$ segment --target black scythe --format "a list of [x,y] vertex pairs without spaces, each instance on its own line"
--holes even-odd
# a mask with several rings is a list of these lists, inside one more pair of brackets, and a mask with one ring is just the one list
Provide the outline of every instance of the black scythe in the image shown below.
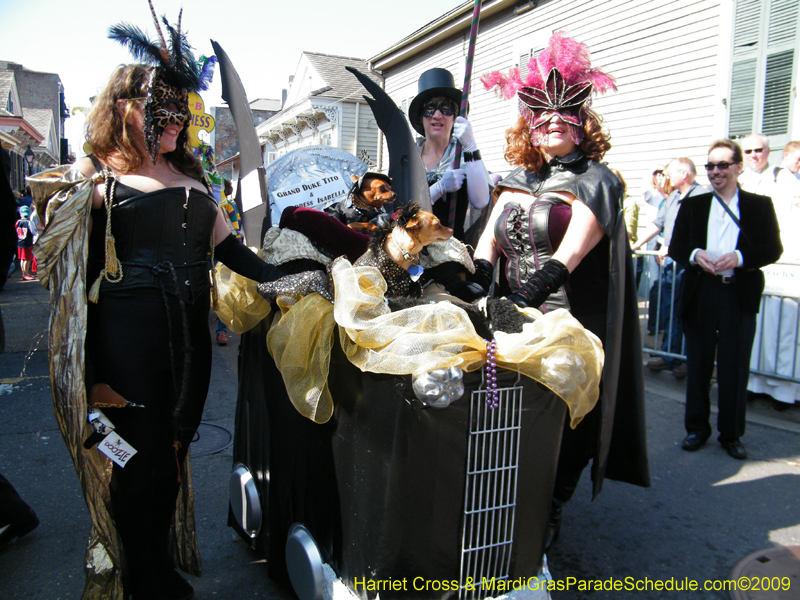
[[[248,245],[261,247],[264,235],[271,225],[263,160],[261,152],[261,146],[254,126],[249,103],[240,78],[229,57],[218,43],[210,40],[220,66],[222,89],[222,97],[227,103],[231,111],[237,132],[240,158],[239,163],[239,182],[237,186],[236,203],[242,217],[242,226]],[[241,196],[242,192],[241,180],[254,170],[258,170],[258,177],[261,196],[261,204],[247,211],[243,211]]]
[[355,76],[372,97],[364,96],[365,101],[369,104],[379,127],[386,137],[390,160],[389,175],[392,180],[392,189],[397,195],[398,200],[393,204],[393,209],[415,201],[424,211],[432,211],[430,193],[425,168],[414,141],[409,124],[403,113],[381,87],[367,76],[356,69],[348,66],[344,67]]

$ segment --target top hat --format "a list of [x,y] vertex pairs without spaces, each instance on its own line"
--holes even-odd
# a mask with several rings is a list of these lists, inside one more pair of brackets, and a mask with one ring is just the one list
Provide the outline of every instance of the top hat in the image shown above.
[[349,192],[350,194],[357,193],[360,189],[363,183],[364,179],[373,178],[378,179],[387,183],[391,185],[392,181],[388,175],[378,172],[368,170],[356,180],[353,183]]
[[421,111],[423,106],[429,99],[437,97],[444,97],[452,99],[455,103],[457,108],[461,105],[462,91],[455,87],[453,76],[448,70],[440,68],[434,68],[423,73],[420,77],[418,83],[418,93],[409,107],[409,120],[416,131],[424,136],[424,129],[422,124]]

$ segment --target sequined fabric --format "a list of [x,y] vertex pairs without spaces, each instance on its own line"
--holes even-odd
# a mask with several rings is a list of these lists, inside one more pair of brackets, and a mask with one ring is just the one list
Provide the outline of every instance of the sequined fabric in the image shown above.
[[385,296],[389,297],[408,296],[417,297],[421,297],[421,286],[412,280],[407,270],[403,268],[396,263],[386,254],[385,250],[381,247],[377,255],[370,249],[355,262],[353,266],[371,266],[376,268],[381,274],[386,282],[387,288]]
[[270,300],[274,300],[281,296],[291,297],[297,300],[312,293],[317,293],[330,302],[334,301],[328,277],[323,271],[306,271],[301,273],[288,275],[271,282],[260,283],[257,288],[259,293],[264,297]]
[[[75,467],[92,520],[92,525],[84,562],[86,582],[82,600],[123,600],[122,579],[122,548],[109,509],[109,486],[112,463],[96,449],[85,450],[82,443],[93,431],[87,419],[87,405],[84,380],[84,342],[86,334],[87,310],[86,267],[89,217],[94,183],[76,170],[63,166],[29,177],[35,205],[46,226],[34,248],[37,257],[39,281],[50,291],[51,311],[48,343],[51,380],[56,420]],[[188,456],[181,470],[183,475],[174,524],[172,542],[174,563],[184,572],[199,575],[201,568],[196,540],[190,463]]]

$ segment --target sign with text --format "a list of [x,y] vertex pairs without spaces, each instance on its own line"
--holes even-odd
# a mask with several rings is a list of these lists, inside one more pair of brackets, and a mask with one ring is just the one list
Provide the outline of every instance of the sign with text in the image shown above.
[[203,140],[202,137],[208,137],[215,126],[215,119],[209,114],[205,113],[204,102],[200,95],[195,92],[190,92],[188,99],[191,117],[188,129],[189,143],[192,148],[199,147],[202,141],[209,142],[211,138]]
[[110,433],[112,434],[107,435],[99,445],[98,449],[115,463],[124,468],[130,458],[138,452],[127,442],[114,432]]
[[777,263],[764,267],[762,270],[765,276],[765,288],[764,293],[773,295],[800,298],[800,265],[795,264]]
[[270,191],[271,200],[277,208],[279,214],[286,208],[290,206],[316,208],[321,208],[327,205],[345,198],[353,182],[345,181],[341,175],[335,173],[328,176],[312,180],[308,180],[279,189]]

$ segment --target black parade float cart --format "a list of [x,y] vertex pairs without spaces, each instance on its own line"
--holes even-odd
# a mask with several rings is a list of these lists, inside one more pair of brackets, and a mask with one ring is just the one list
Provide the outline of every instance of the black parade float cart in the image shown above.
[[[415,598],[437,600],[492,598],[549,598],[544,550],[547,521],[565,415],[575,424],[597,401],[603,357],[600,342],[564,310],[534,316],[521,333],[495,335],[494,346],[478,335],[465,311],[447,300],[391,312],[383,299],[386,285],[376,268],[353,266],[351,259],[334,257],[310,232],[270,226],[282,218],[275,196],[278,191],[296,188],[298,183],[338,178],[344,182],[368,170],[357,158],[329,147],[307,147],[288,153],[261,171],[270,198],[244,217],[249,242],[257,237],[263,258],[294,274],[294,288],[271,293],[266,301],[253,284],[222,268],[217,270],[218,314],[241,339],[228,524],[267,562],[270,577],[291,587],[300,600]],[[401,204],[428,194],[424,171],[411,144],[396,141],[411,134],[401,111],[388,99],[388,113],[367,97],[389,144],[391,175]],[[325,285],[310,284],[302,269],[316,262]],[[225,77],[226,59],[217,52]],[[375,98],[383,91],[366,86]],[[340,193],[326,189],[329,199]]]

